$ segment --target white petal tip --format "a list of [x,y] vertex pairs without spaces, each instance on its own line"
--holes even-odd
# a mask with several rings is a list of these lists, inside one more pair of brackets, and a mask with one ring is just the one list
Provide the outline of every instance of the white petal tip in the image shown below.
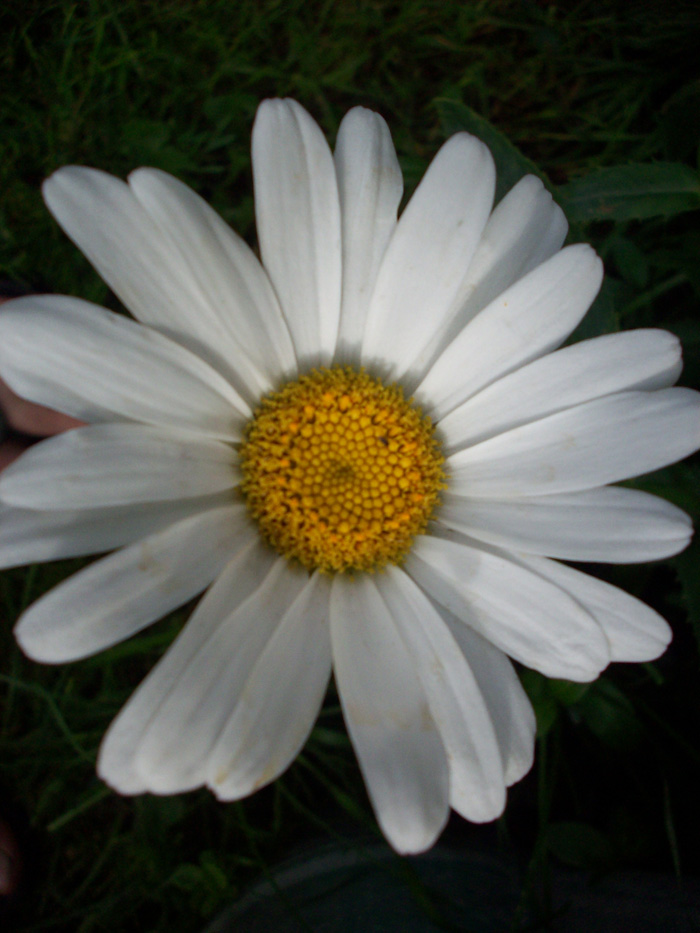
[[43,181],[41,188],[42,194],[46,200],[47,194],[51,194],[56,187],[61,184],[62,180],[73,174],[72,170],[77,167],[71,166],[63,166],[55,171]]
[[689,524],[687,528],[677,527],[675,530],[677,533],[674,539],[671,539],[664,542],[665,546],[659,559],[666,559],[677,555],[683,552],[690,544],[694,535],[694,529],[692,525],[692,521],[688,519]]
[[522,177],[510,190],[509,194],[517,188],[520,196],[531,198],[534,203],[538,203],[542,206],[550,204],[553,199],[551,194],[539,177],[530,174]]
[[349,122],[366,123],[378,121],[385,125],[386,122],[382,116],[369,108],[362,106],[356,106],[347,112],[343,120]]
[[242,799],[253,793],[254,789],[250,789],[228,786],[230,785],[220,785],[213,781],[209,781],[206,786],[214,795],[219,802],[223,803],[227,803]]
[[278,118],[283,118],[289,115],[305,115],[309,120],[311,119],[304,108],[296,101],[290,98],[267,98],[259,104],[256,114],[254,124],[261,119]]
[[34,627],[29,620],[20,620],[14,630],[15,639],[24,654],[33,661],[44,664],[55,664],[68,663],[81,658],[83,654],[68,650],[66,645],[62,644],[60,640],[54,639],[44,631],[40,632],[32,631]]
[[127,177],[127,181],[131,187],[140,187],[142,184],[147,185],[154,182],[163,181],[178,181],[172,175],[160,169],[152,167],[138,167],[130,172]]
[[654,661],[663,655],[672,641],[673,635],[671,628],[665,621],[659,617],[652,632],[641,632],[636,640],[633,634],[625,640],[624,646],[619,646],[617,650],[613,649],[611,660],[618,663],[642,663]]
[[524,778],[530,771],[534,763],[534,749],[535,737],[533,733],[532,742],[532,754],[525,760],[512,761],[508,763],[504,773],[504,779],[506,787],[510,787]]
[[577,683],[589,683],[594,681],[599,677],[612,661],[611,648],[603,628],[599,626],[595,646],[592,642],[568,647],[565,658],[558,658],[549,660],[541,665],[530,664],[547,678],[566,680]]
[[507,799],[506,784],[505,779],[502,784],[494,784],[491,788],[482,789],[478,796],[472,792],[452,792],[450,803],[453,809],[470,822],[480,824],[492,822],[500,817],[504,812]]
[[191,791],[203,785],[203,780],[191,779],[172,773],[165,767],[161,773],[152,772],[145,778],[133,760],[124,762],[124,753],[121,749],[118,756],[112,753],[105,754],[101,751],[98,757],[97,770],[98,777],[102,780],[114,791],[124,796],[132,796],[137,794],[148,793],[158,796],[168,796]]
[[150,788],[144,783],[134,769],[130,767],[130,763],[122,748],[117,756],[109,748],[108,742],[109,736],[108,732],[99,751],[96,769],[97,775],[111,790],[123,796],[132,796],[148,792]]
[[600,257],[589,243],[577,243],[564,248],[559,255],[568,256],[569,261],[574,260],[586,272],[586,266],[592,279],[599,279],[601,283],[604,275],[604,266]]
[[427,851],[433,846],[446,825],[449,814],[447,814],[444,820],[437,829],[433,826],[405,825],[400,826],[394,825],[390,826],[386,825],[380,820],[380,827],[385,837],[394,850],[400,855],[416,855]]
[[65,165],[56,170],[42,183],[41,190],[45,202],[51,209],[51,202],[55,196],[61,196],[76,185],[80,185],[94,177],[105,174],[99,170],[84,166],[72,165]]

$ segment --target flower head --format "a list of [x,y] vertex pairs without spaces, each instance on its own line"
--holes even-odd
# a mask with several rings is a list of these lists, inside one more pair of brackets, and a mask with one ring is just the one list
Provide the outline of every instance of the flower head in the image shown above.
[[17,393],[88,423],[30,449],[1,478],[0,558],[4,566],[113,550],[39,600],[19,620],[16,636],[28,656],[51,663],[82,658],[125,639],[206,589],[186,627],[111,725],[100,750],[98,773],[120,793],[171,793],[207,785],[224,801],[244,796],[276,778],[294,758],[312,729],[333,670],[349,731],[376,815],[389,841],[402,853],[430,847],[453,808],[469,820],[488,821],[502,813],[506,789],[532,766],[534,715],[510,659],[559,679],[591,681],[612,661],[649,660],[661,654],[671,636],[666,622],[638,600],[558,560],[626,562],[666,557],[684,548],[692,533],[687,515],[661,499],[611,484],[673,462],[700,448],[700,395],[673,385],[681,369],[679,342],[660,330],[619,333],[558,349],[583,317],[602,283],[602,263],[588,245],[563,246],[567,228],[563,214],[537,179],[526,177],[493,209],[495,170],[486,146],[463,132],[445,142],[398,221],[402,181],[388,129],[380,116],[358,107],[343,119],[333,155],[317,125],[296,102],[275,100],[261,104],[253,133],[253,164],[261,261],[194,192],[161,171],[140,168],[124,183],[97,170],[72,167],[59,170],[44,185],[48,207],[137,321],[69,297],[18,298],[0,314],[0,374]]

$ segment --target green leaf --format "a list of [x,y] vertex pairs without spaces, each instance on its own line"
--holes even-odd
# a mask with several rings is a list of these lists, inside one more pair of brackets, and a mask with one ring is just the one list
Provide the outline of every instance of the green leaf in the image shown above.
[[587,869],[602,869],[612,864],[615,859],[614,849],[604,834],[589,824],[575,821],[562,821],[551,824],[547,836],[548,849],[562,862],[571,867]]
[[577,712],[588,727],[604,744],[616,749],[628,749],[634,747],[640,739],[643,731],[642,726],[635,713],[633,705],[621,690],[609,679],[602,677],[594,683],[576,706]]
[[577,683],[564,680],[553,679],[549,681],[549,687],[552,695],[558,703],[564,706],[569,706],[581,700],[591,687],[591,683]]
[[641,163],[603,168],[582,178],[574,180],[558,189],[570,222],[584,222],[606,220],[622,221],[643,219],[658,216],[671,216],[686,211],[700,209],[700,180],[697,174],[683,163],[660,162],[647,164]]
[[647,287],[650,275],[648,258],[631,239],[620,235],[612,238],[609,243],[609,249],[618,271],[623,280],[636,289],[642,289]]
[[488,121],[462,102],[450,99],[438,98],[435,102],[444,132],[448,136],[461,131],[470,133],[482,140],[489,148],[495,161],[497,172],[496,201],[499,201],[524,175],[533,174],[540,178],[548,189],[555,195],[556,190],[545,174],[496,128]]

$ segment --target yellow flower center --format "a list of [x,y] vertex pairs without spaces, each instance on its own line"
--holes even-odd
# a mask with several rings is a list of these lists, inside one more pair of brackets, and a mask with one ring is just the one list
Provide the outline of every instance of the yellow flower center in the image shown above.
[[265,397],[248,425],[240,453],[243,476],[242,489],[249,508],[265,539],[283,556],[298,560],[305,568],[328,572],[376,571],[390,563],[399,563],[407,555],[415,535],[422,533],[437,504],[440,490],[445,487],[444,461],[430,420],[404,398],[401,388],[348,368],[316,369]]

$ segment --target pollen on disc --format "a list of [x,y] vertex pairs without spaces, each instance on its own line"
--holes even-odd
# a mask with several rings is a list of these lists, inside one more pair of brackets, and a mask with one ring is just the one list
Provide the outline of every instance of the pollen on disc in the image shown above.
[[241,487],[249,509],[264,538],[283,556],[296,560],[308,569],[329,573],[378,570],[390,563],[399,564],[406,556],[416,535],[423,532],[438,502],[440,490],[445,488],[444,460],[430,420],[405,398],[399,386],[385,384],[364,372],[341,367],[314,370],[265,397],[247,427],[240,455],[243,480]]

